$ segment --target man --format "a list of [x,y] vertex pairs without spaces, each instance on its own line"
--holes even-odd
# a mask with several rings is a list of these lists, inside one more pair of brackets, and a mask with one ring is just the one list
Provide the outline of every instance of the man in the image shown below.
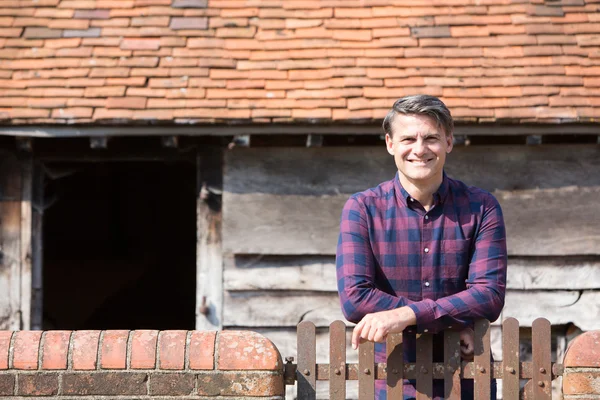
[[[387,151],[394,157],[398,172],[394,179],[350,197],[343,209],[336,258],[339,296],[344,314],[349,321],[357,323],[353,332],[352,343],[355,349],[362,340],[384,342],[389,333],[401,332],[409,327],[404,336],[406,362],[415,362],[415,332],[437,333],[447,328],[461,329],[462,351],[464,357],[473,356],[472,320],[484,318],[493,321],[499,317],[504,301],[507,259],[505,229],[501,210],[497,200],[489,193],[446,176],[443,169],[446,158],[453,148],[453,121],[449,111],[442,101],[433,96],[417,95],[398,99],[383,121]],[[440,333],[434,337],[434,361],[443,361],[443,339]],[[415,398],[414,382],[406,380],[404,385],[405,399]],[[376,343],[376,362],[385,362],[385,343]],[[376,393],[378,399],[386,399],[385,381],[377,381]],[[434,381],[434,398],[444,398],[443,382]],[[463,384],[463,398],[472,397],[472,380]]]

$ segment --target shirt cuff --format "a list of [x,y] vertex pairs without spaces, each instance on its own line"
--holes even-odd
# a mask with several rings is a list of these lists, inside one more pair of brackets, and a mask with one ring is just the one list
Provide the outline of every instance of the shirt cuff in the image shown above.
[[433,308],[429,305],[427,299],[422,301],[417,302],[407,305],[412,309],[415,314],[417,322],[417,332],[425,332],[429,330],[429,329],[435,321],[435,317],[434,313]]

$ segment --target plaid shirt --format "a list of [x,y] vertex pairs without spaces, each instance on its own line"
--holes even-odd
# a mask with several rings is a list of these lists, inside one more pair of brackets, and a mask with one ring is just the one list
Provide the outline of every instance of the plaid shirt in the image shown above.
[[[349,321],[358,323],[366,314],[408,306],[415,312],[418,332],[436,333],[450,327],[459,328],[470,325],[473,320],[483,318],[493,321],[498,318],[504,303],[507,259],[505,229],[501,209],[497,201],[490,193],[449,178],[444,174],[442,183],[434,196],[433,206],[427,211],[403,189],[398,177],[350,197],[343,208],[336,258],[338,288],[343,313]],[[415,334],[410,328],[405,334],[405,361],[415,363]],[[441,334],[434,337],[434,361],[443,361],[443,343]],[[376,362],[385,362],[385,344],[376,344]],[[414,388],[405,386],[405,392],[414,392]]]

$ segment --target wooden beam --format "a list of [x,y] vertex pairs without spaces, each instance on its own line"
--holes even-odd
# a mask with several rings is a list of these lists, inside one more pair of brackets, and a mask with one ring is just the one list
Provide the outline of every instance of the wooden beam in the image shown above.
[[21,248],[20,266],[21,264],[20,279],[21,283],[20,294],[21,324],[20,330],[31,330],[32,290],[32,233],[33,226],[32,222],[33,172],[33,161],[31,157],[27,157],[21,161],[22,190],[21,197],[21,236],[20,240]]
[[197,165],[197,255],[196,302],[196,330],[210,330],[221,329],[223,325],[223,268],[221,244],[221,216],[220,197],[210,193],[207,188],[212,185],[220,186],[220,182],[222,171],[222,149],[213,148],[198,154]]
[[23,192],[21,164],[14,154],[2,153],[0,167],[0,279],[0,330],[21,330],[21,284],[20,280],[22,255],[21,248],[22,209],[21,198]]
[[[317,134],[328,135],[382,135],[381,124],[336,124],[306,125],[295,123],[294,124],[214,125],[183,126],[179,125],[161,126],[96,126],[86,127],[64,126],[12,126],[0,127],[0,136],[57,137],[86,137],[109,136],[163,136],[167,134],[182,136],[232,136],[242,134],[293,135]],[[510,136],[519,135],[563,135],[567,134],[590,135],[598,135],[598,124],[467,124],[457,123],[455,129],[454,134],[471,136],[490,135]]]
[[[43,323],[43,245],[43,216],[45,207],[44,200],[44,191],[46,175],[46,170],[41,163],[35,162],[33,169],[33,176],[31,206],[32,212],[31,235],[31,266],[32,270],[31,277],[31,330],[41,330],[44,328]],[[68,171],[57,176],[67,176],[73,173]]]

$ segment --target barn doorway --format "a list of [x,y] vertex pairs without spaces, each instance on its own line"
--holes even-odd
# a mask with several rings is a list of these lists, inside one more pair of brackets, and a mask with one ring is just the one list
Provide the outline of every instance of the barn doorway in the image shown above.
[[93,329],[195,329],[196,247],[196,169],[193,163],[181,161],[171,162],[138,161],[132,162],[46,163],[45,208],[43,224],[43,329],[65,329],[70,330]]

